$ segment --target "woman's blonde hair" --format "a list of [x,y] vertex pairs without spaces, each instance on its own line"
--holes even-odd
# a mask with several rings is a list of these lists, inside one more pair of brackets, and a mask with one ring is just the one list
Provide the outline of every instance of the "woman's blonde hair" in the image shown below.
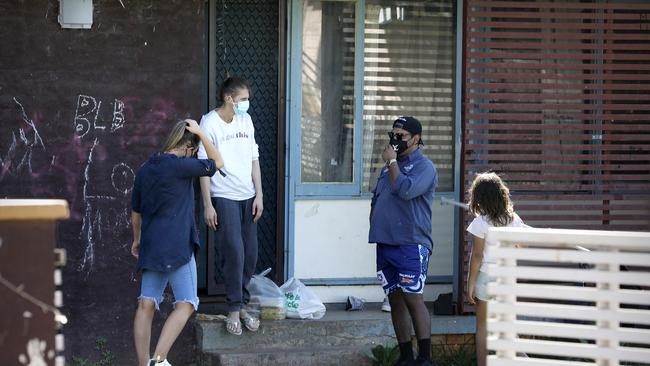
[[485,215],[494,226],[505,226],[511,223],[514,218],[514,212],[508,188],[497,174],[490,172],[477,174],[469,190],[469,210],[476,216]]
[[186,129],[187,123],[183,120],[176,123],[173,127],[161,151],[162,152],[167,152],[175,148],[187,146],[190,143],[193,147],[197,147],[200,141],[199,137]]

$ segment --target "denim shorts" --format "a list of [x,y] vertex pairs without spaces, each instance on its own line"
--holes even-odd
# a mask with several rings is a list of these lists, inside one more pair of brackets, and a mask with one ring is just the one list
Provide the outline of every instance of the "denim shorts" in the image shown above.
[[490,297],[488,296],[487,287],[488,283],[493,280],[486,272],[479,271],[477,275],[475,287],[475,297],[482,301],[489,301]]
[[427,275],[429,259],[432,252],[428,248],[422,245],[395,245],[377,244],[377,276],[386,294],[390,294],[399,288],[405,293],[422,294]]
[[142,275],[141,293],[138,299],[147,299],[155,302],[156,309],[159,309],[159,305],[164,299],[164,290],[169,282],[175,299],[174,305],[179,302],[186,302],[192,304],[195,311],[198,309],[199,300],[197,294],[197,280],[196,263],[193,255],[189,262],[171,272],[162,272],[144,269]]

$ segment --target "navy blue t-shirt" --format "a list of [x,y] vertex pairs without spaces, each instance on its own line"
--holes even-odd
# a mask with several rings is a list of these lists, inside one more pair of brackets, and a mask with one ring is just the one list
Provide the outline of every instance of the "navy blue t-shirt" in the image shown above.
[[147,269],[165,272],[170,272],[189,262],[195,246],[200,246],[194,218],[194,192],[193,177],[210,176],[215,175],[216,169],[215,161],[208,159],[185,158],[170,154],[157,153],[150,157],[148,161],[141,167],[136,175],[132,195],[132,210],[142,215],[141,238],[138,265],[138,270]]

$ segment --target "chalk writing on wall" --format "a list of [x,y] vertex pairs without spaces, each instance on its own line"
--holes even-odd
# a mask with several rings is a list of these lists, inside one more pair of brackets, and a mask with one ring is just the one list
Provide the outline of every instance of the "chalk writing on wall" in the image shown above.
[[[0,153],[0,182],[6,174],[15,173],[24,171],[30,174],[33,174],[32,165],[32,159],[35,149],[39,149],[46,151],[45,145],[39,133],[35,123],[27,114],[23,105],[15,96],[13,99],[24,125],[11,132],[12,139],[9,147],[4,157]],[[16,156],[22,154],[22,156]]]
[[125,122],[124,115],[124,104],[122,101],[115,99],[114,105],[113,118],[112,122],[111,131],[113,132],[118,129],[123,127]]
[[75,132],[79,137],[83,137],[88,134],[91,130],[105,130],[108,128],[111,133],[123,127],[125,122],[124,113],[124,104],[121,100],[115,99],[113,105],[113,118],[110,126],[108,126],[99,118],[102,105],[102,101],[97,101],[96,97],[80,94],[77,100],[77,104],[75,112],[74,123]]
[[[74,121],[74,130],[76,135],[82,139],[92,138],[92,146],[89,151],[83,174],[83,192],[84,212],[82,222],[81,236],[85,246],[84,254],[77,269],[88,274],[92,271],[95,260],[97,245],[103,240],[112,241],[113,237],[103,237],[114,235],[120,229],[130,226],[128,196],[131,190],[135,174],[129,165],[121,161],[111,162],[111,156],[104,156],[103,161],[98,162],[96,158],[98,150],[101,146],[101,138],[114,133],[123,127],[126,122],[123,111],[124,103],[120,100],[114,98],[112,113],[112,118],[110,122],[104,122],[100,113],[103,103],[93,96],[82,94],[77,97]],[[110,185],[105,184],[110,181]]]

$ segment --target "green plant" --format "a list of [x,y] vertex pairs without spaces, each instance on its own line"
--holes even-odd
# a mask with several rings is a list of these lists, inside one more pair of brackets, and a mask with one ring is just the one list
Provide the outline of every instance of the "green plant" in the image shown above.
[[438,351],[432,356],[439,366],[474,366],[477,362],[474,347],[468,344],[464,344],[462,345],[443,345],[438,347]]
[[96,339],[95,345],[95,349],[100,352],[100,358],[97,362],[93,362],[81,357],[73,356],[72,361],[72,366],[112,366],[114,361],[114,356],[108,348],[108,343],[106,339],[102,337]]
[[388,344],[384,345],[379,345],[374,347],[370,350],[366,351],[365,355],[371,360],[374,366],[391,366],[395,364],[399,358],[399,349],[397,345],[391,345]]

